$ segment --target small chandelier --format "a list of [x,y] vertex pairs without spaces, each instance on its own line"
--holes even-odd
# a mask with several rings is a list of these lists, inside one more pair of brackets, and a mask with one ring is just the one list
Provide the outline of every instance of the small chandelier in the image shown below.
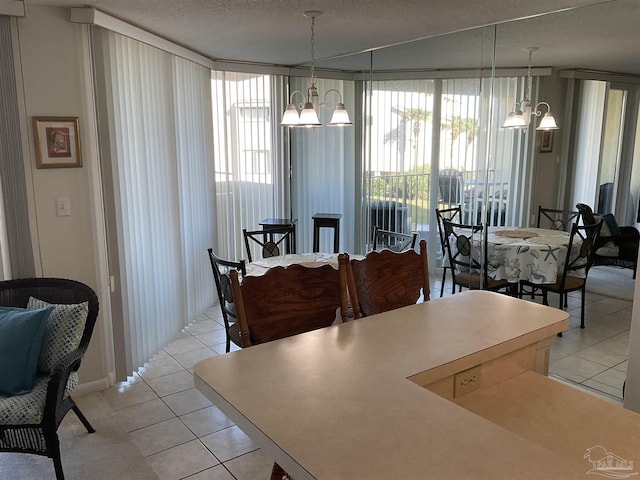
[[543,114],[539,107],[546,106],[547,111],[542,118],[536,130],[555,130],[559,128],[554,117],[551,113],[550,106],[547,102],[538,102],[533,109],[529,99],[529,95],[531,91],[531,60],[533,51],[537,50],[537,47],[529,47],[529,60],[527,76],[527,86],[525,94],[525,100],[516,105],[516,110],[509,113],[501,128],[517,129],[524,130],[528,128],[531,120],[532,115],[539,117]]
[[[352,124],[347,111],[342,100],[342,96],[338,90],[334,89],[330,89],[325,93],[323,102],[321,104],[316,85],[317,79],[315,76],[315,19],[324,12],[319,11],[306,11],[303,15],[311,19],[311,71],[310,86],[308,87],[306,97],[301,91],[297,90],[291,93],[290,99],[282,118],[281,125],[292,127],[305,127],[310,128],[322,126],[319,120],[319,107],[332,108],[332,104],[327,99],[328,93],[335,93],[338,97],[338,102],[335,107],[329,126],[351,126]],[[293,97],[298,93],[303,99],[304,103],[294,104]]]

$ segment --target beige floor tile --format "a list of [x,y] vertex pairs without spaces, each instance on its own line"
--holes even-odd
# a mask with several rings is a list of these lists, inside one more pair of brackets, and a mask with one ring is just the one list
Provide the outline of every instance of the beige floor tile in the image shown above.
[[179,417],[192,432],[198,437],[202,437],[215,432],[234,425],[232,421],[217,407],[213,405],[212,406],[205,408],[196,411]]
[[113,410],[117,410],[158,398],[154,391],[145,383],[143,382],[124,387],[112,388],[103,391],[103,396],[107,401]]
[[269,478],[273,465],[273,461],[263,455],[259,449],[228,461],[224,464],[237,480],[246,480],[265,479]]
[[197,334],[197,338],[203,343],[208,346],[211,346],[223,344],[226,342],[226,332],[223,328],[222,330],[217,330],[198,335]]
[[628,364],[628,360],[627,360],[613,367],[616,370],[623,371],[621,372],[627,373]]
[[217,352],[208,347],[205,347],[185,353],[174,355],[174,359],[178,361],[185,369],[192,369],[196,363],[202,360],[218,355]]
[[582,385],[592,389],[598,392],[610,395],[619,400],[622,400],[622,392],[621,388],[614,387],[591,379],[588,379],[584,381],[583,380]]
[[190,441],[196,439],[193,434],[177,417],[169,420],[137,430],[130,433],[131,437],[133,441],[144,455],[148,456],[176,446]]
[[258,448],[249,437],[236,426],[230,427],[200,438],[200,440],[222,463],[226,461],[257,449]]
[[579,383],[600,373],[608,369],[606,366],[573,356],[568,356],[550,364],[549,371],[553,374]]
[[179,416],[196,411],[197,410],[211,406],[212,404],[200,391],[194,388],[163,397],[163,399],[176,415]]
[[191,335],[195,336],[224,328],[224,327],[213,320],[208,318],[192,323],[185,328]]
[[148,457],[150,464],[161,480],[178,480],[191,475],[201,472],[219,464],[219,462],[212,453],[197,440],[194,440],[187,443],[171,448]]
[[629,333],[627,332],[622,334],[617,335],[609,339],[605,340],[598,344],[599,349],[600,348],[623,356],[628,357],[629,345]]
[[167,356],[148,363],[138,371],[144,380],[148,380],[184,370],[184,369],[176,360],[169,356]]
[[[184,480],[237,480],[229,472],[224,465],[220,465],[213,467],[194,475],[189,477]],[[267,479],[269,477],[266,475],[253,478]]]
[[147,380],[148,385],[155,391],[158,396],[162,397],[189,389],[194,388],[193,374],[185,370],[181,370],[181,371],[167,375]]
[[581,358],[609,367],[613,367],[625,361],[626,357],[600,348],[596,345],[579,351],[574,354],[575,357]]
[[129,432],[161,422],[176,417],[171,410],[161,399],[155,399],[118,410],[115,414],[116,418],[125,430]]
[[183,353],[203,348],[205,345],[199,340],[195,337],[190,335],[188,337],[180,338],[174,340],[163,349],[168,353],[173,356]]
[[622,386],[626,379],[627,374],[618,370],[613,369],[609,369],[592,377],[591,380],[593,380],[617,388],[622,389]]

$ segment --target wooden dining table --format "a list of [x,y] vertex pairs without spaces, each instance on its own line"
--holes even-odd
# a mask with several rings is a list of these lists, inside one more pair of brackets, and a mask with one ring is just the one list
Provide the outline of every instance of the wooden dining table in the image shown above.
[[[451,297],[445,297],[253,347],[201,361],[194,368],[195,386],[260,446],[264,455],[278,462],[295,480],[313,479],[342,480],[475,478],[479,479],[516,478],[521,479],[584,478],[593,467],[586,455],[600,433],[607,449],[625,455],[640,452],[639,416],[572,388],[561,386],[547,377],[549,350],[556,334],[568,326],[567,312],[487,291],[466,291]],[[546,434],[539,428],[527,436],[527,423],[537,424],[536,404],[543,415],[564,415],[568,418],[543,418],[550,431]],[[579,426],[584,434],[553,429],[553,424]],[[496,403],[505,398],[518,398],[519,408],[510,410],[508,402]],[[543,405],[547,389],[551,398],[567,405]],[[568,448],[560,448],[564,438],[577,443]],[[599,416],[590,425],[589,415]],[[631,422],[632,427],[621,426],[620,422]]]

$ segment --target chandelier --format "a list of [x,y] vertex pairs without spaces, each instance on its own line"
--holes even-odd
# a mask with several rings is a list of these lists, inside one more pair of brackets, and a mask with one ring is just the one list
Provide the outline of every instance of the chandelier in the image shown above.
[[547,111],[542,118],[536,130],[555,130],[559,128],[554,117],[551,113],[550,106],[547,102],[538,102],[533,109],[529,98],[532,83],[531,74],[531,62],[532,54],[538,47],[528,47],[529,59],[527,75],[527,82],[524,100],[516,105],[516,110],[509,113],[502,126],[504,128],[526,130],[530,125],[532,114],[538,117],[542,116],[541,107],[545,106]]
[[[320,106],[330,109],[334,106],[329,102],[327,98],[330,93],[335,93],[338,97],[331,120],[328,124],[330,126],[352,126],[351,122],[342,100],[342,96],[338,90],[334,89],[328,90],[324,95],[323,102],[321,102],[316,85],[317,81],[315,74],[315,19],[324,12],[318,11],[307,11],[303,13],[305,17],[311,18],[311,76],[306,97],[300,90],[296,90],[291,93],[290,99],[282,118],[281,125],[292,127],[308,127],[306,128],[318,127],[322,125],[319,119],[319,110]],[[296,105],[293,100],[295,95],[300,95],[304,103]]]

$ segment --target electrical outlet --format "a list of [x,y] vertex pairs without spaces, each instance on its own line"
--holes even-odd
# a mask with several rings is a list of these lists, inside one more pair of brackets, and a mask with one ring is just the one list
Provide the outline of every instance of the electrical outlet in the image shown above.
[[456,374],[454,378],[454,398],[477,390],[480,386],[481,367],[479,366]]

